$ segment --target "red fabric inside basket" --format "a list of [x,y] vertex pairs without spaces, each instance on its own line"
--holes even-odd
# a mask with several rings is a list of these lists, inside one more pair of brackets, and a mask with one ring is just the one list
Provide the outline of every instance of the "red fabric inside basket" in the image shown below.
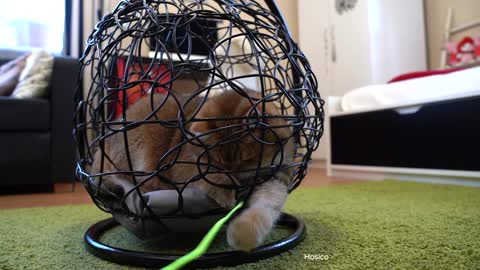
[[141,63],[137,61],[129,64],[128,69],[126,69],[126,65],[127,59],[122,57],[116,60],[116,68],[120,87],[126,84],[142,80],[142,82],[135,83],[129,88],[124,91],[120,90],[118,93],[117,101],[114,107],[114,117],[117,118],[122,115],[123,109],[124,92],[127,97],[127,108],[144,96],[149,95],[151,90],[155,91],[157,93],[166,93],[167,89],[163,86],[170,81],[171,75],[167,66],[160,64],[153,64],[150,71],[146,74],[145,73],[151,64],[151,59],[142,63],[143,67],[141,67]]

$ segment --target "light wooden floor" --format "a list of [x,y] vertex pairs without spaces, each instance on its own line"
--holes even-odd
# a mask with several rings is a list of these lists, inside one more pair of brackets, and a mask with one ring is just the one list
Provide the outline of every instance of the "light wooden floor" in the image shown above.
[[[92,202],[88,194],[80,183],[77,183],[74,192],[72,192],[72,184],[57,184],[55,187],[55,192],[51,193],[20,195],[12,195],[0,196],[0,209],[8,209],[32,207],[39,207],[54,206],[78,204],[88,204]],[[355,180],[344,179],[329,177],[325,174],[325,170],[317,168],[309,168],[309,172],[301,184],[302,187],[312,187],[325,185],[347,183]]]

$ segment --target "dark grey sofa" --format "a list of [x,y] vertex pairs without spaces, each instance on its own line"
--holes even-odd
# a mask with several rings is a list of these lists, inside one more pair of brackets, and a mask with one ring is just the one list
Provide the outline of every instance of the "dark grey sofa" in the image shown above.
[[[52,190],[53,182],[74,181],[75,159],[75,149],[72,134],[73,125],[72,121],[74,107],[73,96],[76,86],[79,69],[78,60],[73,58],[55,57],[53,71],[47,97],[35,99],[14,99],[7,97],[0,97],[0,193],[9,193],[19,191],[29,191],[38,190],[45,191]],[[0,51],[0,65],[22,54],[24,52],[6,51]]]

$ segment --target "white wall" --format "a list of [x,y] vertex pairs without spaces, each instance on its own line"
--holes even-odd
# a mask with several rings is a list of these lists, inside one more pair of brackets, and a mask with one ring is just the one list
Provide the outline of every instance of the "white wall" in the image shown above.
[[298,1],[296,0],[276,0],[278,6],[284,17],[287,22],[290,31],[293,36],[294,40],[298,41],[298,19],[297,15],[298,11]]

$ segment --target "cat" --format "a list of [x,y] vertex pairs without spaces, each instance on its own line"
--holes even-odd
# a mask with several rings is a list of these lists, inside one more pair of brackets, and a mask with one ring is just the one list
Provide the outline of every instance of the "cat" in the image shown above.
[[[265,109],[261,103],[254,108],[253,104],[261,97],[259,93],[251,91],[244,91],[242,96],[232,89],[207,98],[202,107],[202,97],[193,98],[183,106],[171,95],[156,94],[142,98],[126,110],[126,121],[141,121],[146,119],[161,121],[175,120],[169,122],[169,126],[153,123],[134,126],[126,132],[131,163],[130,165],[126,154],[125,139],[122,132],[113,133],[104,140],[104,153],[109,158],[104,158],[102,167],[102,150],[97,150],[94,157],[91,174],[134,170],[139,173],[135,178],[142,192],[179,187],[186,183],[191,187],[200,189],[224,208],[231,209],[236,203],[235,191],[221,186],[240,186],[255,180],[256,176],[264,181],[255,187],[248,200],[246,206],[229,224],[227,230],[227,241],[233,248],[249,251],[261,244],[273,227],[280,214],[287,197],[289,181],[293,170],[284,165],[293,163],[294,147],[291,130],[283,118],[264,118],[262,122],[272,128],[263,130],[256,126],[257,118],[261,120],[262,110],[269,116],[279,116],[279,111],[273,102],[265,103]],[[102,176],[102,187],[120,196],[124,195],[119,187],[121,181],[133,181],[133,177],[126,175],[121,180],[119,174]],[[178,126],[179,115],[186,120],[194,118],[200,121],[191,121],[186,124],[183,132]],[[167,169],[153,175],[143,175],[139,172],[154,172],[163,166]],[[280,166],[274,175],[268,168],[273,165]],[[202,119],[219,118],[231,118],[213,121],[201,121]],[[183,143],[181,147],[173,151],[169,150]],[[265,169],[256,170],[259,164]],[[258,139],[268,143],[259,143]],[[231,173],[219,173],[224,170]],[[199,160],[201,165],[196,166]]]

